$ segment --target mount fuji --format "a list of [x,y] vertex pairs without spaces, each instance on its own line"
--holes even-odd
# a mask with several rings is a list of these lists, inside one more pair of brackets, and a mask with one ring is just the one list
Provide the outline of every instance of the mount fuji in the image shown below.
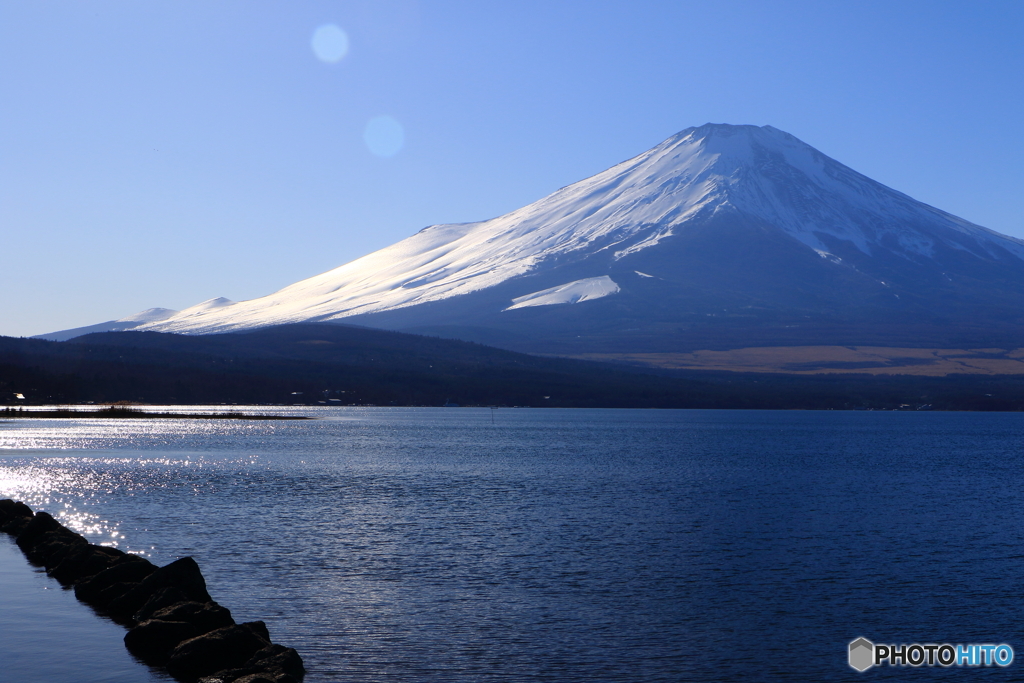
[[238,303],[216,298],[175,314],[118,328],[194,334],[229,332],[295,322],[335,322],[465,339],[533,353],[661,353],[760,346],[867,345],[900,347],[949,346],[1017,346],[1024,337],[1024,241],[989,230],[927,205],[865,177],[788,134],[770,126],[709,124],[680,132],[650,150],[508,214],[482,222],[431,226],[400,242],[261,298]]

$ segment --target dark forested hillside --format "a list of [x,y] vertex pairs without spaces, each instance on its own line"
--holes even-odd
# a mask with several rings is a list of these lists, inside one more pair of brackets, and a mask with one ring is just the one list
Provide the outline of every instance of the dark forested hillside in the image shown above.
[[154,403],[242,403],[372,405],[508,405],[564,407],[769,408],[847,409],[868,408],[1010,410],[1024,409],[1024,377],[941,377],[799,376],[697,371],[655,374],[604,364],[524,355],[471,343],[332,324],[302,324],[265,328],[245,333],[191,336],[143,332],[120,332],[89,335],[65,342],[0,337],[0,404],[24,404],[128,401]]

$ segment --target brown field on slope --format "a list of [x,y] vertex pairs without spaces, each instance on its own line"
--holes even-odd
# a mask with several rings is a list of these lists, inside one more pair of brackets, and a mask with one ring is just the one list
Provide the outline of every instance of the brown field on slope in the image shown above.
[[572,357],[588,360],[618,362],[668,369],[680,369],[793,374],[853,374],[943,376],[955,374],[996,375],[1024,375],[1024,349],[929,349],[857,346],[806,346],[802,347],[753,347],[722,351],[702,350],[690,353],[584,354]]

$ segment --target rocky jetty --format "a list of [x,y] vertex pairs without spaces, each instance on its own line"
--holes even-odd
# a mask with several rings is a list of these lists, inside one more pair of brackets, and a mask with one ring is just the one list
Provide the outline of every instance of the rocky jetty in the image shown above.
[[228,609],[212,600],[196,561],[187,556],[160,568],[143,558],[110,547],[93,545],[45,512],[34,512],[24,503],[4,498],[0,503],[0,531],[10,534],[31,562],[46,569],[48,574],[65,586],[74,587],[76,598],[129,629],[124,640],[129,651],[149,665],[165,667],[172,676],[188,683],[300,683],[306,671],[296,650],[273,643],[263,621],[236,624]]

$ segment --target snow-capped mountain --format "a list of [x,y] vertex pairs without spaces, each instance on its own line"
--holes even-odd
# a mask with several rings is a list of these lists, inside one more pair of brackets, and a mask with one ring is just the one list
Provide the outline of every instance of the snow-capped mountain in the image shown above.
[[175,310],[163,308],[150,308],[135,314],[114,320],[83,327],[70,329],[37,336],[36,338],[52,341],[63,341],[87,334],[105,332],[132,330],[142,325],[164,320],[179,313]]
[[213,300],[134,329],[203,334],[302,321],[337,321],[469,338],[535,351],[666,350],[775,343],[926,343],[958,334],[973,338],[997,322],[1002,330],[1018,329],[1024,312],[1024,242],[994,232],[924,204],[861,175],[788,134],[772,127],[709,124],[683,131],[646,152],[509,214],[477,223],[431,226],[396,244],[261,298],[240,302]]

